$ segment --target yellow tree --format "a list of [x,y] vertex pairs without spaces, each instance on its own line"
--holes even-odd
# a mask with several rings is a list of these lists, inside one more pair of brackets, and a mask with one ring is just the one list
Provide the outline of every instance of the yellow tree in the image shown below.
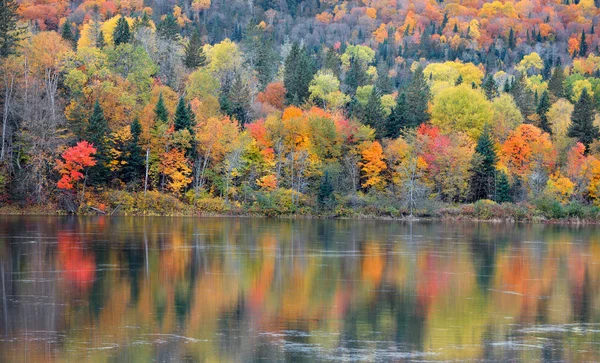
[[362,160],[359,164],[361,168],[363,178],[362,187],[367,188],[373,187],[378,188],[382,188],[385,182],[382,174],[387,168],[384,158],[383,148],[379,142],[375,141],[366,141],[361,144],[361,152]]

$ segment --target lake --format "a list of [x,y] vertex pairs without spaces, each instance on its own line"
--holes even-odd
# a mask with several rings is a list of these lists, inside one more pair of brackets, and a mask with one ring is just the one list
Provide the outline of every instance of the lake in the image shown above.
[[327,220],[279,220],[240,218],[36,217],[1,216],[0,221],[0,362],[123,362],[382,361],[600,361],[600,229],[595,226],[570,226],[452,222],[422,222]]

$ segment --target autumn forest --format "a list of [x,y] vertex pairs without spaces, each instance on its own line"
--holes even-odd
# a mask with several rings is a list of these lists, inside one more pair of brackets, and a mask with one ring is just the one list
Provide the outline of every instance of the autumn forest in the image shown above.
[[600,0],[248,0],[0,0],[0,101],[2,121],[0,152],[0,211],[168,215],[187,214],[314,215],[342,217],[371,216],[402,217],[423,216],[521,220],[575,218],[598,221],[600,214]]

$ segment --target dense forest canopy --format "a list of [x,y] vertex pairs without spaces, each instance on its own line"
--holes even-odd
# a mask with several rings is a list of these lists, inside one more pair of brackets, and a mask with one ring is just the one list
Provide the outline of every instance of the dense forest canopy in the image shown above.
[[600,104],[600,37],[597,32],[600,1],[513,1],[283,0],[104,1],[2,0],[0,20],[2,135],[0,158],[0,198],[5,203],[35,204],[56,203],[65,210],[92,207],[99,211],[124,205],[146,208],[148,192],[156,199],[187,203],[203,211],[225,211],[234,208],[281,213],[326,211],[341,215],[357,207],[373,205],[395,215],[427,210],[437,203],[466,203],[482,199],[559,208],[569,205],[600,205],[600,130],[596,110]]

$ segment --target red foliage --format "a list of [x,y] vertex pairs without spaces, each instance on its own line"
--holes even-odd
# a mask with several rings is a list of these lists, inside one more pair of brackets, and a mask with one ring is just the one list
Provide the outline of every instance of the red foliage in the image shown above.
[[80,141],[77,145],[67,149],[61,155],[64,161],[58,159],[56,168],[61,175],[61,179],[58,182],[58,188],[70,190],[74,188],[74,184],[85,176],[82,172],[84,168],[96,165],[96,161],[92,155],[96,153],[97,150],[91,144],[86,141]]

